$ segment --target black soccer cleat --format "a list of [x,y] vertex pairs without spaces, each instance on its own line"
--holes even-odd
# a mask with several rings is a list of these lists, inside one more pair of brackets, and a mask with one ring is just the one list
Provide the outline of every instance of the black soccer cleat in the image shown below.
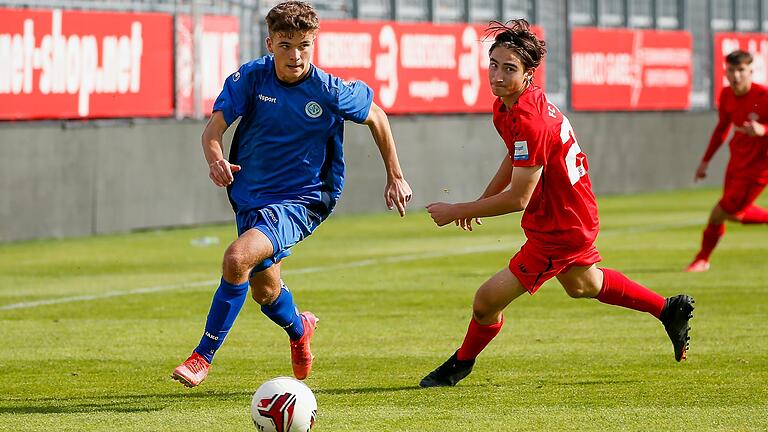
[[689,320],[693,318],[694,303],[694,299],[687,295],[678,295],[666,299],[664,308],[661,314],[660,319],[664,325],[665,329],[673,344],[675,355],[675,359],[679,362],[686,359],[686,354],[689,347],[689,343],[690,337],[687,335],[690,329]]
[[458,350],[445,362],[421,380],[419,384],[422,388],[436,387],[455,386],[459,381],[468,376],[474,366],[475,360],[466,360],[462,361],[457,359]]

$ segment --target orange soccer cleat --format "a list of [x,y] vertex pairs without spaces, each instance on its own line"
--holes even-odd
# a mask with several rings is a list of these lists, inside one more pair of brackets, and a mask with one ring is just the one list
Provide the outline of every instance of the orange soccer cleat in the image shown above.
[[304,333],[299,340],[290,342],[293,373],[296,378],[300,380],[306,379],[311,370],[314,357],[311,352],[310,347],[310,341],[319,320],[313,313],[307,311],[300,314],[304,327]]
[[206,378],[211,365],[201,356],[197,352],[193,352],[191,356],[175,369],[171,377],[187,387],[191,388],[200,384]]
[[704,259],[697,258],[690,264],[686,267],[685,272],[705,272],[709,270],[710,266],[710,262]]

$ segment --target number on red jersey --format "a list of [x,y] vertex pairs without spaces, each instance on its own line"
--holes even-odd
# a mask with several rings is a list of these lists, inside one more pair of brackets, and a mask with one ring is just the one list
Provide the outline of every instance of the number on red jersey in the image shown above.
[[571,125],[568,119],[563,115],[563,120],[561,124],[561,128],[560,135],[563,145],[568,145],[569,141],[571,143],[565,157],[565,162],[569,178],[571,185],[575,185],[579,179],[587,174],[587,167],[585,163],[586,156],[581,150],[576,139]]

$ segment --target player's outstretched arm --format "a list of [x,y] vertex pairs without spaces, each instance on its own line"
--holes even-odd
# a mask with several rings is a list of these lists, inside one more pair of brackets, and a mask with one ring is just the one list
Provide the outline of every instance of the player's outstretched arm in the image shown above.
[[[542,169],[542,166],[518,167],[513,170],[510,189],[490,197],[475,201],[455,204],[441,203],[428,204],[427,209],[436,224],[442,226],[457,220],[464,220],[468,218],[491,217],[524,210],[530,199],[541,176]],[[460,227],[467,229],[464,225]]]
[[386,169],[387,181],[385,188],[384,195],[387,206],[390,209],[396,207],[401,217],[405,215],[407,202],[411,199],[412,191],[404,177],[399,162],[393,137],[386,113],[374,103],[372,102],[367,119],[364,122],[369,128],[379,150]]
[[221,111],[215,111],[209,120],[204,130],[202,137],[202,144],[205,158],[209,165],[209,176],[214,184],[220,187],[228,186],[233,182],[234,178],[233,173],[239,171],[241,167],[237,165],[230,164],[223,156],[223,135],[228,126]]

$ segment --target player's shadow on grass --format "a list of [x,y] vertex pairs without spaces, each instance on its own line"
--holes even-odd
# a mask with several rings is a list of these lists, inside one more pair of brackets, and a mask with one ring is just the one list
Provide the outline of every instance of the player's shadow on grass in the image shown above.
[[[392,393],[408,391],[429,391],[429,389],[422,388],[415,384],[410,386],[384,387],[373,387],[351,388],[345,388],[327,389],[317,388],[313,389],[314,394],[329,395],[343,395],[358,394],[381,393]],[[483,387],[483,384],[466,384],[462,383],[462,387]]]
[[120,402],[113,402],[109,403],[89,403],[70,405],[52,405],[48,406],[32,405],[24,405],[0,407],[0,414],[62,414],[106,412],[121,413],[154,412],[164,409],[168,404],[165,403],[161,405],[151,406],[135,406],[137,407],[126,406]]
[[638,384],[645,381],[638,379],[596,379],[594,380],[586,380],[564,381],[554,381],[546,383],[541,383],[537,387],[541,388],[545,386],[549,387],[568,386],[594,386],[624,384]]
[[237,399],[244,398],[250,400],[252,395],[251,391],[241,392],[202,392],[181,391],[172,393],[159,393],[124,395],[109,395],[109,401],[97,402],[98,397],[92,396],[69,397],[65,399],[50,397],[26,398],[22,401],[0,399],[0,402],[7,406],[0,406],[0,414],[40,414],[109,412],[120,413],[155,412],[177,404],[181,401],[193,399],[218,401],[229,398]]
[[313,389],[314,394],[333,395],[365,394],[372,393],[383,393],[407,391],[421,389],[416,385],[411,386],[387,387],[365,387],[326,389],[317,388]]

